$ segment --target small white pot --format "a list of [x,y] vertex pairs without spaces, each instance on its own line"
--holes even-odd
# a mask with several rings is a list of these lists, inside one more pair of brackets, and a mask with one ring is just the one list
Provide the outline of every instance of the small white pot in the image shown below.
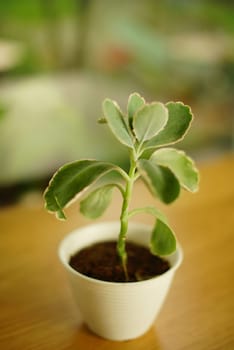
[[[117,240],[119,229],[119,222],[105,222],[87,226],[76,230],[69,234],[61,243],[59,249],[59,256],[67,272],[70,279],[75,299],[85,322],[92,331],[103,338],[121,341],[135,338],[140,336],[148,330],[154,321],[160,310],[170,286],[175,272],[181,263],[182,259],[182,249],[178,246],[176,252],[168,257],[171,267],[168,271],[163,274],[147,280],[138,282],[120,283],[102,281],[88,277],[74,270],[69,264],[70,256],[85,247],[97,242],[108,240]],[[127,239],[148,246],[152,227],[139,223],[130,222]]]

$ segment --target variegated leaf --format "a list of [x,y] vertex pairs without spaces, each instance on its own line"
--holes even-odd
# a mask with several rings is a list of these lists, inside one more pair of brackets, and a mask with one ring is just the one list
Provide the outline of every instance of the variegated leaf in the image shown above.
[[163,129],[167,122],[168,118],[168,111],[165,106],[161,103],[156,102],[151,104],[147,104],[137,111],[133,119],[133,127],[136,137],[139,142],[144,142],[150,139],[156,135]]
[[142,159],[138,161],[138,169],[144,181],[154,196],[159,197],[159,199],[165,203],[170,203],[176,199],[179,195],[180,191],[180,186],[178,181],[172,172],[168,169],[164,167],[159,166],[150,160]]
[[154,152],[150,159],[153,163],[170,169],[176,177],[183,188],[192,192],[196,192],[198,190],[199,180],[199,174],[197,169],[192,159],[186,155],[184,151],[180,151],[176,149],[170,148],[164,148]]

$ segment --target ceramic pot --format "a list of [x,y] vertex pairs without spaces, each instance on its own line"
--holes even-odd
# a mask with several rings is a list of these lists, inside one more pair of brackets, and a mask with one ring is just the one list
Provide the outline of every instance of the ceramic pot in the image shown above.
[[[171,266],[169,270],[161,275],[144,281],[124,283],[107,282],[87,277],[76,271],[69,264],[69,260],[70,256],[85,247],[98,242],[108,240],[116,240],[119,230],[119,222],[103,222],[80,228],[74,231],[64,238],[59,247],[59,256],[67,272],[76,302],[86,324],[93,332],[102,337],[107,339],[121,341],[135,338],[141,336],[149,329],[156,318],[161,308],[170,287],[175,272],[181,263],[182,259],[182,251],[179,245],[177,245],[177,250],[171,255],[167,257]],[[129,222],[128,239],[137,243],[148,246],[152,227],[144,224],[133,222]]]

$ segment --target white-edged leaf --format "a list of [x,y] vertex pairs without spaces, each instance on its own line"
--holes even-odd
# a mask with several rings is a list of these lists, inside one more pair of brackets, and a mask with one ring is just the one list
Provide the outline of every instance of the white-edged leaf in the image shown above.
[[128,111],[128,115],[129,119],[132,119],[134,115],[145,103],[145,101],[143,97],[142,97],[137,93],[133,93],[129,96],[127,110]]
[[147,213],[159,219],[166,224],[168,224],[168,221],[166,215],[162,212],[156,208],[151,206],[147,206],[147,207],[136,208],[130,211],[128,216],[129,218],[135,215],[142,213]]
[[135,147],[134,146],[133,140],[120,109],[117,104],[117,103],[109,99],[105,99],[103,103],[103,110],[104,116],[112,132],[119,141],[123,144],[131,148]]
[[101,216],[107,208],[110,203],[112,197],[112,193],[114,186],[115,185],[107,185],[100,188],[99,188],[92,192],[85,198],[80,202],[80,212],[87,217],[93,219],[95,219]]
[[156,223],[152,232],[150,244],[150,249],[153,254],[162,256],[172,254],[176,249],[176,239],[174,234],[171,228],[164,222],[163,222],[159,219],[157,219]]
[[183,139],[191,124],[193,117],[191,110],[189,106],[185,105],[181,102],[169,102],[165,105],[168,110],[168,120],[166,125],[163,130],[162,130],[153,138],[147,142],[144,146],[145,149],[149,148],[153,148],[167,145],[175,143]]
[[179,183],[177,179],[171,171],[171,170],[165,167],[161,167],[150,160],[144,159],[138,160],[138,170],[142,176],[143,180],[146,184],[151,192],[155,197],[159,197],[160,200],[168,204],[174,201],[179,195],[180,191],[180,187]]
[[167,122],[168,118],[168,110],[162,103],[156,102],[149,104],[145,105],[140,109],[136,112],[133,118],[133,127],[136,137],[139,142],[144,142],[149,140],[157,134],[163,129]]
[[158,150],[153,153],[150,159],[153,163],[167,168],[171,170],[178,180],[181,186],[187,190],[194,192],[198,191],[199,183],[199,173],[192,159],[186,155],[184,151],[182,151],[172,148],[164,148],[159,150]]
[[58,217],[64,219],[65,215],[63,212],[63,208],[71,202],[78,195],[82,194],[87,188],[93,184],[103,176],[112,171],[116,171],[123,175],[123,170],[117,166],[110,163],[102,162],[94,160],[82,160],[69,163],[63,166],[55,173],[48,186],[45,192],[44,197],[47,211],[56,212]]

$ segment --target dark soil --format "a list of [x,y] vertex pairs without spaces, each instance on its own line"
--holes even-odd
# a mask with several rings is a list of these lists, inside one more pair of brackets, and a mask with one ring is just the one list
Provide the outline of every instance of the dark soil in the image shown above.
[[[83,249],[71,257],[69,263],[72,268],[81,273],[87,276],[97,279],[112,282],[126,282],[125,276],[118,256],[116,250],[116,242],[112,241],[108,241],[104,242],[98,243]],[[128,282],[134,282],[148,279],[166,272],[170,267],[168,261],[156,256],[152,255],[147,248],[128,241],[126,244],[126,248],[128,256],[128,262],[127,266],[129,277]]]

